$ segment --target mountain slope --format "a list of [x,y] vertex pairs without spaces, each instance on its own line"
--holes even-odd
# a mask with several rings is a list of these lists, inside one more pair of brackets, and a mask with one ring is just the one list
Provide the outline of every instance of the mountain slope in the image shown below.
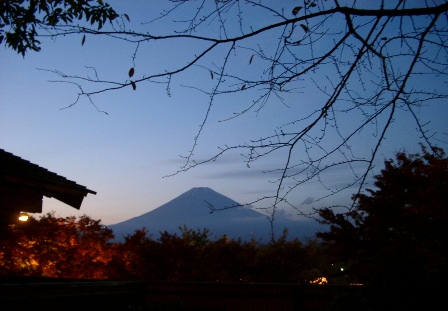
[[[247,206],[243,206],[227,197],[209,188],[208,187],[193,188],[174,199],[154,210],[134,218],[109,226],[114,232],[117,241],[122,241],[124,236],[131,234],[136,230],[144,227],[154,238],[158,238],[161,231],[167,231],[171,233],[180,233],[179,228],[185,226],[192,229],[201,229],[208,228],[212,234],[211,239],[216,239],[225,234],[234,239],[240,238],[244,240],[249,240],[253,237],[262,242],[268,242],[270,238],[270,224],[266,216],[254,210]],[[290,236],[302,239],[313,236],[318,224],[310,221],[293,221],[283,217],[279,217],[279,221],[275,222],[276,236],[280,235],[284,227],[289,228]],[[224,209],[217,211],[212,209]]]

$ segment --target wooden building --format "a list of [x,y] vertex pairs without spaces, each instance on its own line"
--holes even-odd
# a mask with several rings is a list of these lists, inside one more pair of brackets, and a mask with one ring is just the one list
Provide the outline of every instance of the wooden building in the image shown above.
[[37,165],[32,163],[2,149],[0,149],[0,232],[4,232],[7,228],[7,226],[16,222],[21,212],[38,213],[42,212],[42,204],[43,196],[56,199],[76,209],[80,209],[83,199],[88,194],[95,194],[97,193],[77,183]]

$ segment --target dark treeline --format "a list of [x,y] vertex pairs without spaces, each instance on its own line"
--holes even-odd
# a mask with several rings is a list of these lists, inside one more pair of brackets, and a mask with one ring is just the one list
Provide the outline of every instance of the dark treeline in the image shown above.
[[305,244],[297,240],[287,241],[286,233],[274,243],[262,245],[253,240],[247,243],[241,240],[229,240],[225,235],[215,241],[209,240],[209,233],[207,229],[201,230],[193,230],[185,227],[180,229],[180,235],[163,232],[157,240],[150,239],[145,234],[144,230],[138,231],[132,236],[128,237],[122,246],[123,258],[128,275],[138,278],[155,281],[231,282],[256,282],[295,283],[308,283],[324,276],[325,265],[319,244],[314,241],[310,241]]
[[1,239],[0,270],[1,275],[36,276],[77,279],[92,279],[203,282],[261,282],[290,283],[309,283],[331,275],[334,268],[325,260],[321,246],[314,240],[304,243],[297,240],[287,239],[287,231],[275,243],[261,244],[254,240],[247,242],[240,240],[231,240],[226,235],[217,240],[208,239],[211,233],[206,229],[179,228],[179,235],[162,232],[157,239],[147,235],[145,229],[138,230],[132,235],[126,237],[124,243],[109,243],[113,238],[113,232],[87,216],[60,218],[48,214],[38,220],[32,218],[29,223],[11,228],[7,239]]

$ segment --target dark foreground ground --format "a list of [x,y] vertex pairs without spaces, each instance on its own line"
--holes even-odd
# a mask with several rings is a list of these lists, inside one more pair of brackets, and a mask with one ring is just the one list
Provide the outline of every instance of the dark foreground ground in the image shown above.
[[211,283],[173,283],[89,281],[30,278],[0,278],[0,302],[1,310],[76,310],[80,311],[95,310],[206,310],[228,311],[243,310],[247,311],[278,310],[286,311],[291,310],[317,311],[330,310],[435,310],[445,308],[446,304],[442,298],[444,294],[441,289],[430,288],[410,289],[396,288],[380,289],[364,286],[312,285],[276,284],[233,284]]

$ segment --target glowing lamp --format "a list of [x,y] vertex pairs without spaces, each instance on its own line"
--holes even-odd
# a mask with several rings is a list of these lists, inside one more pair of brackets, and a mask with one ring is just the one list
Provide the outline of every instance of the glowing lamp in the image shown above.
[[21,212],[19,215],[18,219],[20,219],[18,220],[24,222],[28,221],[29,217],[27,213]]

